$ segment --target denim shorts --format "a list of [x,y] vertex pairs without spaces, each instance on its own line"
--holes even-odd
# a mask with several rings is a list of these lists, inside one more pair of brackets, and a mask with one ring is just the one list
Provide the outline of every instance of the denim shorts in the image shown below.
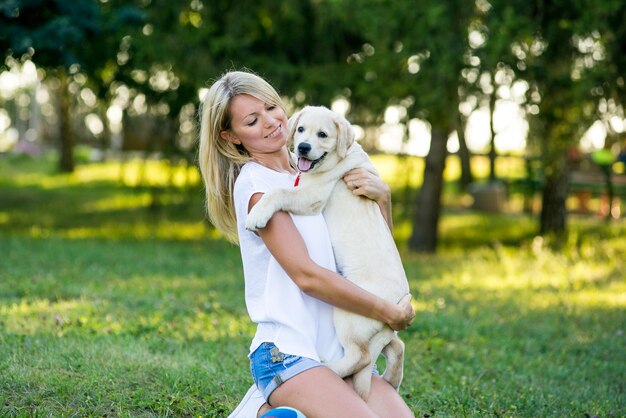
[[250,356],[250,370],[255,383],[267,401],[274,390],[284,382],[300,373],[315,367],[323,366],[320,362],[309,358],[293,355],[281,353],[274,343],[268,342],[263,342]]

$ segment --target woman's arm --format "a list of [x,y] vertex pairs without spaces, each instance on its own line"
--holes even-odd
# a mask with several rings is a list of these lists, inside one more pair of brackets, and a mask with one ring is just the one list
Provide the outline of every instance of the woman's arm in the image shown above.
[[[415,314],[410,303],[410,295],[395,303],[388,301],[368,292],[336,273],[318,265],[310,258],[304,241],[288,213],[284,212],[276,212],[265,227],[257,232],[271,253],[299,288],[308,295],[345,310],[375,319],[386,323],[395,330],[402,330],[407,328],[411,323]],[[251,207],[260,199],[261,194],[255,194],[251,199]]]
[[393,235],[393,225],[391,201],[391,192],[389,186],[378,176],[363,168],[358,168],[350,171],[344,175],[343,180],[354,195],[365,197],[375,201],[378,205],[385,220],[388,226]]

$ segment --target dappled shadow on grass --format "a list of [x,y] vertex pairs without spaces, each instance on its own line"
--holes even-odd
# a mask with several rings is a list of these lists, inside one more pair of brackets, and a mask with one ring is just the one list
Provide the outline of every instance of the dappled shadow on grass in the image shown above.
[[[202,220],[203,193],[164,189],[160,208],[150,209],[150,189],[126,188],[107,181],[71,184],[59,176],[57,188],[34,182],[19,187],[0,185],[5,200],[0,200],[0,370],[7,370],[7,379],[0,381],[0,395],[9,402],[0,406],[0,414],[44,415],[195,416],[221,416],[232,410],[251,382],[246,355],[254,329],[246,314],[239,248],[213,237]],[[410,281],[417,317],[413,326],[400,334],[407,344],[405,378],[400,391],[417,416],[585,416],[619,416],[624,410],[624,329],[626,307],[623,256],[626,252],[626,221],[609,224],[574,218],[568,239],[555,250],[548,241],[534,238],[535,220],[521,216],[485,215],[465,211],[443,213],[440,253],[433,255],[404,254],[403,258]]]
[[[465,209],[445,210],[440,217],[437,251],[441,253],[473,250],[486,246],[502,245],[511,246],[520,246],[532,240],[537,234],[537,220],[530,216],[519,214],[487,214]],[[408,253],[408,242],[414,228],[420,228],[415,226],[408,220],[394,221],[395,230],[394,237],[401,251]]]
[[229,300],[243,301],[243,282],[239,249],[220,240],[184,241],[171,241],[163,240],[141,241],[130,240],[114,241],[95,239],[75,240],[55,237],[45,239],[14,236],[0,239],[1,261],[5,280],[0,282],[0,296],[11,298],[28,297],[50,299],[73,299],[83,296],[94,299],[104,297],[128,302],[135,306],[145,299],[152,299],[154,303],[174,297],[201,298],[214,298],[217,291],[228,297],[222,306],[231,306]]
[[190,341],[183,343],[165,338],[148,337],[140,339],[127,336],[114,335],[104,336],[70,335],[59,337],[46,334],[24,335],[7,334],[3,336],[3,344],[0,348],[0,365],[3,371],[3,378],[0,382],[0,391],[3,401],[0,407],[0,416],[121,416],[138,417],[169,416],[221,416],[216,411],[228,412],[226,402],[236,402],[230,396],[233,380],[244,379],[247,349],[241,340],[233,338],[222,340],[217,344],[208,344],[203,341]]
[[250,385],[246,354],[254,329],[246,313],[243,298],[243,283],[238,248],[219,240],[107,240],[90,238],[78,240],[55,237],[45,239],[14,235],[0,239],[1,265],[4,279],[0,283],[0,368],[4,370],[0,393],[5,403],[0,406],[0,414],[44,415],[197,416],[232,410],[239,400],[241,385]]
[[201,193],[191,193],[185,190],[169,189],[126,188],[109,184],[101,185],[90,184],[73,189],[50,190],[33,186],[16,189],[0,190],[4,195],[0,208],[0,232],[38,237],[61,236],[73,238],[136,239],[170,239],[195,240],[218,235],[205,219],[203,211],[204,205]]
[[82,165],[72,174],[51,174],[50,160],[20,160],[8,166],[12,170],[0,170],[3,176],[0,182],[0,233],[43,237],[60,236],[79,239],[86,238],[125,239],[161,239],[194,240],[215,236],[216,232],[205,220],[203,187],[197,180],[177,187],[167,178],[171,174],[165,163],[157,161],[127,163],[130,171],[146,170],[144,181],[129,184],[121,180],[119,162]]
[[515,304],[502,311],[486,302],[473,315],[455,310],[455,300],[446,300],[448,307],[435,312],[418,313],[417,331],[403,335],[407,346],[403,389],[412,394],[415,411],[439,411],[444,416],[456,416],[464,412],[469,416],[489,416],[554,417],[582,415],[587,412],[591,416],[618,416],[626,407],[623,397],[625,364],[623,329],[615,324],[624,321],[623,310],[595,308],[575,313],[562,312],[558,307],[528,310]]
[[136,334],[155,332],[183,339],[192,338],[213,339],[238,333],[250,333],[250,325],[243,306],[243,277],[238,247],[219,240],[204,239],[196,240],[114,240],[91,238],[77,240],[59,237],[39,238],[17,235],[0,238],[0,267],[3,272],[3,279],[0,283],[0,309],[14,320],[7,320],[4,326],[14,332],[18,332],[17,326],[25,332],[47,329],[51,332],[125,333]]
[[[133,416],[165,414],[167,407],[179,414],[202,415],[202,409],[231,411],[250,384],[246,356],[253,329],[245,313],[243,281],[238,248],[218,240],[191,241],[74,239],[13,236],[0,239],[6,281],[0,283],[2,314],[0,356],[8,367],[15,392],[11,405],[46,404],[45,411],[98,411],[111,403]],[[620,234],[609,234],[600,242],[582,235],[561,253],[531,241],[519,247],[495,245],[430,255],[406,255],[404,259],[418,315],[410,330],[400,333],[407,345],[404,381],[400,391],[418,416],[435,411],[434,416],[570,416],[586,412],[605,416],[624,407],[619,386],[620,374],[624,374],[623,331],[626,289],[617,274],[624,271],[623,260],[614,256],[625,240]],[[95,387],[99,371],[95,369],[85,372],[85,362],[107,363],[106,381]],[[41,377],[41,360],[30,363],[37,357],[51,365],[49,377]],[[72,373],[78,383],[70,388],[62,382]],[[83,346],[82,355],[63,348]],[[21,354],[24,344],[31,344],[31,354]],[[41,388],[28,395],[27,386]]]
[[252,338],[253,327],[245,312],[233,312],[221,307],[219,302],[205,302],[195,306],[196,301],[187,305],[180,301],[176,304],[152,298],[149,304],[136,305],[103,299],[90,300],[83,297],[77,299],[63,299],[52,301],[48,299],[29,298],[10,304],[0,304],[0,328],[5,334],[24,335],[39,335],[44,334],[59,337],[87,335],[88,336],[103,336],[110,335],[140,338],[162,338],[183,342],[196,341],[215,342],[223,339]]
[[619,416],[626,408],[623,376],[626,372],[626,353],[622,348],[626,342],[626,286],[623,259],[611,256],[611,252],[623,245],[624,237],[616,236],[600,243],[582,240],[565,252],[529,246],[514,250],[506,247],[487,247],[465,253],[448,253],[435,256],[416,256],[406,259],[417,316],[414,325],[401,335],[407,344],[404,390],[411,393],[416,411],[438,411],[447,416],[571,416],[576,415]]
[[528,215],[514,214],[487,214],[468,210],[466,211],[445,212],[441,221],[440,238],[440,246],[442,251],[449,249],[469,249],[497,243],[505,245],[519,245],[535,236],[537,232],[536,219]]

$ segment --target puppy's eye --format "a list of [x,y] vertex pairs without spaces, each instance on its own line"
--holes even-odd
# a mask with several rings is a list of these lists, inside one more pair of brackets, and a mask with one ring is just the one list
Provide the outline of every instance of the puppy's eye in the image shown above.
[[327,138],[328,135],[324,132],[323,131],[319,131],[317,134],[318,137],[323,138]]
[[303,126],[299,126],[297,129],[297,132],[301,133],[305,131],[303,130],[305,130]]

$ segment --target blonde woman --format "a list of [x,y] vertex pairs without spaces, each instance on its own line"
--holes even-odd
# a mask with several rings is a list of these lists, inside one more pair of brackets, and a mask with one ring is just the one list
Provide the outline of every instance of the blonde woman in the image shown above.
[[[265,228],[255,233],[244,229],[246,215],[264,193],[276,188],[293,187],[297,173],[287,147],[287,117],[279,95],[267,81],[249,71],[227,72],[211,86],[202,103],[199,156],[200,166],[206,189],[208,217],[229,241],[239,243],[243,264],[246,306],[251,319],[258,326],[250,347],[250,367],[255,384],[232,416],[250,418],[262,415],[273,407],[286,406],[295,408],[308,417],[413,417],[412,413],[397,392],[374,371],[370,397],[366,403],[352,389],[350,382],[340,378],[322,364],[341,357],[342,348],[336,337],[332,320],[332,306],[383,321],[398,331],[407,328],[415,316],[408,296],[396,305],[365,291],[336,273],[335,261],[323,216],[297,216],[282,212],[276,213]],[[386,218],[390,219],[390,195],[388,186],[379,178],[363,170],[352,170],[343,180],[355,185],[353,193],[377,201]]]

